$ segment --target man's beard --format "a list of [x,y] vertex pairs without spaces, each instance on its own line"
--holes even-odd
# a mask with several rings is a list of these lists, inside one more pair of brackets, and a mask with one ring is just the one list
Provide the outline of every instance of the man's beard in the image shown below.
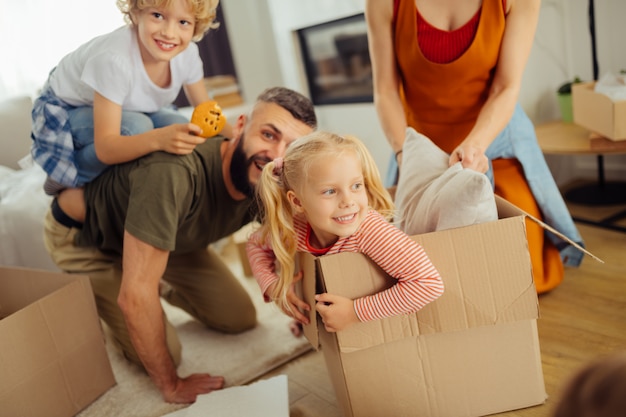
[[234,150],[230,166],[230,174],[233,184],[236,189],[250,198],[254,197],[255,190],[249,179],[249,175],[250,167],[254,164],[255,160],[253,156],[248,159],[243,149],[244,138],[243,132],[239,138],[238,144]]

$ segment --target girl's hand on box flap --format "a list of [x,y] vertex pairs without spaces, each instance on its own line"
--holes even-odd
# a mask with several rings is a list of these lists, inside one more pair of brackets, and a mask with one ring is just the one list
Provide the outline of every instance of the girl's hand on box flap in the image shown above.
[[290,314],[295,320],[304,325],[308,325],[310,321],[308,315],[309,310],[310,312],[310,307],[296,292],[296,285],[298,285],[298,281],[302,280],[303,276],[303,272],[299,270],[294,276],[294,280],[287,294],[287,299],[292,310],[293,310],[293,314]]
[[354,308],[354,303],[352,299],[332,294],[324,293],[315,295],[316,303],[316,310],[320,315],[327,331],[332,332],[336,332],[342,330],[359,321]]
[[[286,299],[286,306],[284,303],[274,300],[285,314],[293,318],[298,322],[304,325],[308,325],[310,321],[308,317],[308,313],[310,310],[310,306],[298,296],[295,289],[298,281],[300,281],[303,277],[302,270],[294,275],[294,281],[287,292]],[[271,283],[266,292],[266,296],[273,293],[276,283]]]

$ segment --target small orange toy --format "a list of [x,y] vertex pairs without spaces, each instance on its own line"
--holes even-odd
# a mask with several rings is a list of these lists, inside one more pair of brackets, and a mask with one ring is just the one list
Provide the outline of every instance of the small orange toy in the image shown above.
[[226,119],[222,112],[221,108],[216,101],[212,100],[204,102],[195,107],[191,119],[191,123],[195,124],[202,128],[202,133],[199,135],[206,138],[212,137],[220,133],[226,124]]

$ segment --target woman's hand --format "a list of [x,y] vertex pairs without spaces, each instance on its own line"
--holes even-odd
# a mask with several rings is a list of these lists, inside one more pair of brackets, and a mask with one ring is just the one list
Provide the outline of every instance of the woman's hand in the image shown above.
[[463,168],[471,169],[485,174],[489,168],[488,159],[482,150],[477,147],[463,143],[462,143],[451,153],[449,160],[449,167],[460,161],[462,164]]
[[354,303],[351,299],[344,297],[326,293],[316,295],[316,310],[320,315],[327,331],[332,332],[336,332],[342,330],[359,321],[354,308]]

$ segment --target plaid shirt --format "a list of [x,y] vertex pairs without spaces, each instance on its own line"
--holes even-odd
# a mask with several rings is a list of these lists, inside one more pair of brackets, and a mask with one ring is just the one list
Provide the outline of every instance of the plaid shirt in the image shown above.
[[41,166],[51,179],[69,187],[77,187],[77,168],[75,163],[73,138],[70,130],[69,117],[68,111],[74,108],[57,97],[47,83],[42,93],[34,102],[32,113],[32,128],[31,137],[34,141],[31,151],[34,160]]

